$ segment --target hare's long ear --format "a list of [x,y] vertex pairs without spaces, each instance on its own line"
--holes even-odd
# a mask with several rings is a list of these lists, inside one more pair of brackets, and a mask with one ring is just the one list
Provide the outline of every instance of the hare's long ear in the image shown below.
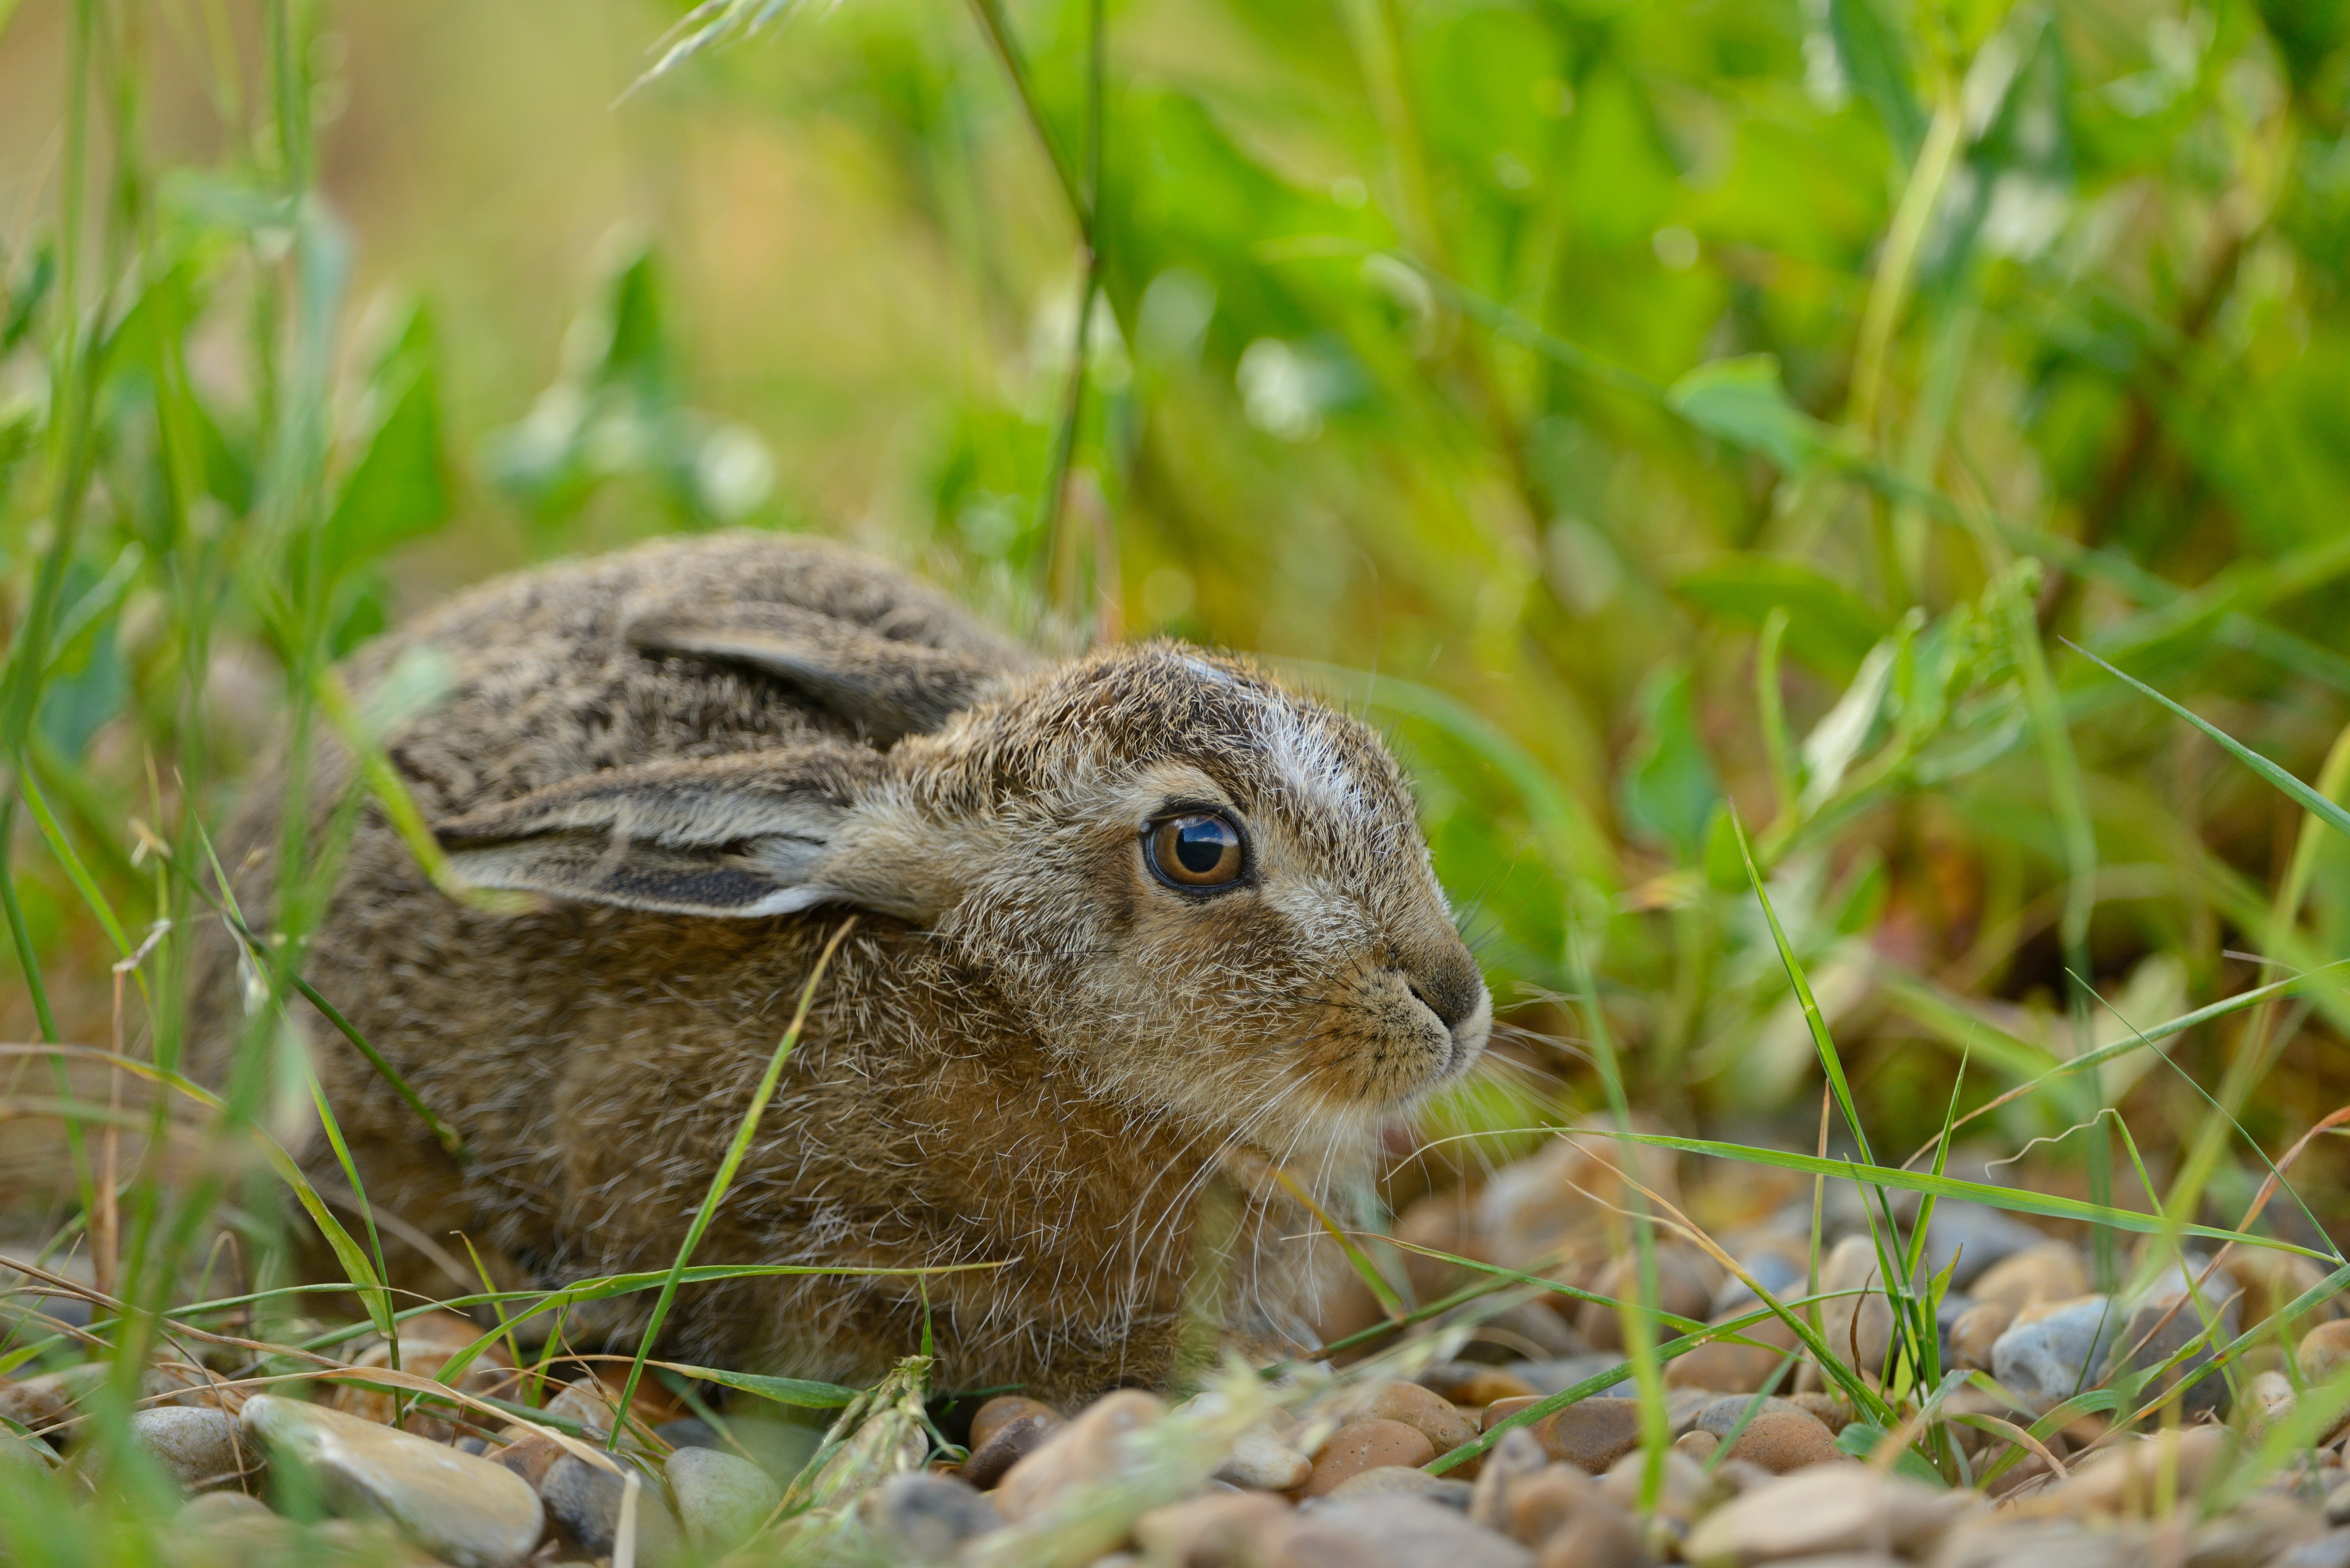
[[850,723],[867,739],[886,745],[907,734],[932,732],[972,701],[982,684],[1005,670],[1014,651],[993,659],[881,636],[858,626],[793,606],[762,602],[660,612],[639,618],[628,628],[631,644],[648,652],[693,656],[740,664],[786,682]]
[[860,793],[881,778],[885,760],[861,747],[819,747],[622,768],[549,786],[508,803],[443,821],[434,828],[458,875],[474,885],[654,911],[724,918],[757,918],[837,902],[921,922],[936,912],[937,902],[918,876],[900,875],[891,855],[872,853],[871,841],[895,836],[859,829]]

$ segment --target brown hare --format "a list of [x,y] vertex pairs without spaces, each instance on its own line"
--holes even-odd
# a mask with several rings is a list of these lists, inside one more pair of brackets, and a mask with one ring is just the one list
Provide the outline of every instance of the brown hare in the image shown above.
[[[1382,1127],[1470,1067],[1487,1041],[1490,999],[1432,872],[1404,775],[1373,731],[1240,662],[1163,641],[1041,662],[885,564],[801,538],[733,535],[669,543],[492,582],[359,653],[347,673],[363,695],[406,649],[432,644],[454,671],[447,695],[391,736],[390,753],[466,880],[542,896],[524,913],[480,908],[436,891],[380,813],[363,813],[307,955],[307,974],[466,1142],[462,1166],[344,1040],[310,1018],[312,1053],[371,1199],[439,1242],[461,1230],[541,1284],[670,1263],[828,936],[855,913],[752,1149],[694,1261],[858,1268],[993,1262],[988,1272],[912,1277],[819,1275],[688,1286],[669,1322],[668,1351],[703,1363],[853,1381],[915,1346],[929,1313],[945,1386],[1016,1385],[1058,1398],[1174,1379],[1188,1315],[1209,1311],[1222,1336],[1301,1348],[1328,1264],[1273,1170],[1326,1195],[1370,1175]],[[265,783],[229,841],[247,919],[268,921],[278,790]],[[219,1073],[239,991],[224,940],[211,989],[211,1071]],[[313,762],[315,820],[323,826],[350,784],[350,760],[328,748]],[[631,1346],[651,1297],[622,1297],[585,1331]]]

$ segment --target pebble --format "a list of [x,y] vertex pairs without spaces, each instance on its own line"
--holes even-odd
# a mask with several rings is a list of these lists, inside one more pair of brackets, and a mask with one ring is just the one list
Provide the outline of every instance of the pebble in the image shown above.
[[[551,1526],[563,1539],[589,1557],[610,1557],[617,1544],[619,1517],[626,1484],[624,1478],[567,1453],[547,1468],[538,1491]],[[659,1483],[640,1471],[636,1511],[636,1561],[654,1568],[679,1562],[686,1553],[682,1529],[671,1512]],[[618,1464],[629,1465],[629,1459],[614,1456]]]
[[2295,1357],[2306,1382],[2314,1384],[2327,1380],[2350,1362],[2350,1319],[2337,1319],[2318,1325],[2306,1333],[2300,1341]]
[[2350,1526],[2350,1480],[2345,1480],[2333,1487],[2326,1494],[2324,1504],[2324,1516],[2329,1523],[2337,1526]]
[[1190,1499],[1146,1512],[1136,1521],[1133,1533],[1144,1562],[1155,1568],[1191,1568],[1262,1560],[1267,1553],[1262,1549],[1292,1526],[1293,1513],[1285,1502],[1263,1493],[1221,1493]]
[[1509,1493],[1523,1479],[1544,1471],[1550,1462],[1539,1441],[1529,1432],[1520,1428],[1504,1433],[1483,1456],[1474,1482],[1469,1513],[1471,1521],[1490,1529],[1506,1529]]
[[[1711,1504],[1715,1495],[1713,1480],[1700,1465],[1669,1449],[1656,1512],[1669,1521],[1686,1524]],[[1602,1493],[1621,1507],[1630,1510],[1638,1508],[1647,1461],[1646,1452],[1637,1449],[1617,1461],[1600,1480]]]
[[[1768,1231],[1752,1240],[1742,1241],[1732,1250],[1741,1269],[1773,1295],[1783,1299],[1792,1291],[1799,1294],[1810,1273],[1808,1247],[1794,1238]],[[1725,1278],[1711,1304],[1716,1316],[1740,1315],[1762,1306],[1761,1299],[1742,1277],[1732,1273]]]
[[291,1457],[310,1467],[324,1501],[337,1512],[385,1518],[425,1550],[459,1568],[507,1568],[526,1557],[537,1544],[544,1521],[540,1501],[520,1479],[501,1466],[358,1417],[277,1397],[257,1395],[247,1401],[240,1416],[244,1434],[270,1453]]
[[1435,1476],[1419,1468],[1391,1465],[1359,1471],[1340,1483],[1328,1496],[1333,1499],[1362,1496],[1406,1494],[1424,1497],[1466,1514],[1473,1495],[1473,1485],[1467,1481]]
[[1787,1396],[1787,1402],[1808,1412],[1822,1422],[1833,1433],[1838,1433],[1852,1421],[1852,1417],[1848,1407],[1841,1397],[1821,1391],[1807,1391]]
[[[2205,1322],[2193,1301],[2179,1293],[2147,1301],[2137,1308],[2116,1340],[2101,1377],[2110,1381],[2123,1367],[2146,1371],[2163,1365],[2191,1341],[2204,1334]],[[2225,1376],[2219,1370],[2204,1371],[2214,1359],[2208,1340],[2182,1364],[2139,1395],[2141,1404],[2186,1386],[2180,1397],[2181,1417],[2190,1421],[2205,1413],[2225,1416],[2230,1398]],[[2222,1345],[2236,1335],[2239,1319],[2232,1301],[2211,1311],[2217,1324],[2212,1335]],[[2212,1293],[2206,1294],[2207,1308],[2212,1304]]]
[[1047,1429],[1065,1425],[1067,1418],[1055,1407],[1035,1399],[1015,1396],[1003,1396],[991,1398],[980,1406],[972,1417],[968,1446],[974,1452],[987,1446],[995,1436],[1014,1422],[1032,1419],[1041,1421]]
[[2296,1545],[2274,1561],[2270,1568],[2350,1568],[2350,1530],[2336,1529]]
[[[1723,1271],[1705,1252],[1687,1244],[1663,1243],[1655,1248],[1659,1307],[1681,1317],[1703,1320],[1711,1310],[1713,1297],[1723,1278]],[[1578,1311],[1575,1326],[1593,1349],[1616,1350],[1623,1347],[1619,1310],[1586,1301]],[[1637,1253],[1626,1252],[1610,1261],[1589,1288],[1596,1293],[1621,1301],[1638,1301],[1640,1285]]]
[[1014,1465],[996,1488],[995,1502],[1006,1518],[1018,1521],[1033,1516],[1067,1492],[1115,1472],[1119,1463],[1118,1439],[1126,1433],[1157,1423],[1167,1414],[1165,1403],[1150,1394],[1129,1389],[1112,1393],[1093,1403]]
[[1964,1515],[1983,1506],[1981,1498],[1884,1476],[1857,1464],[1809,1469],[1752,1489],[1700,1519],[1684,1543],[1684,1555],[1693,1563],[1752,1563],[1844,1552],[1895,1552],[1914,1557],[1929,1555],[1939,1539]]
[[1347,1423],[1331,1435],[1313,1459],[1311,1473],[1300,1490],[1304,1496],[1321,1496],[1334,1492],[1341,1483],[1362,1471],[1384,1466],[1422,1466],[1436,1457],[1433,1446],[1421,1431],[1398,1421],[1371,1417]]
[[2323,1537],[2325,1525],[2316,1512],[2277,1495],[2257,1496],[2220,1517],[2207,1521],[2193,1531],[2187,1560],[2191,1568],[2261,1568],[2302,1544]]
[[485,1457],[515,1473],[536,1490],[549,1466],[568,1451],[550,1436],[525,1428],[509,1428],[508,1431],[523,1433],[515,1440],[489,1453]]
[[2085,1529],[2076,1524],[2016,1521],[2002,1516],[1991,1521],[1977,1521],[1954,1530],[1934,1560],[1934,1568],[2144,1568],[2149,1559],[2147,1542],[2133,1532]]
[[[2242,1293],[2240,1303],[2246,1324],[2260,1324],[2324,1281],[2324,1274],[2312,1261],[2296,1255],[2257,1249],[2238,1249],[2230,1251],[2220,1264],[2225,1275]],[[2343,1316],[2343,1302],[2335,1295],[2293,1317],[2286,1325],[2288,1332],[2300,1334],[2314,1325]]]
[[1393,1382],[1381,1388],[1364,1411],[1365,1416],[1396,1421],[1414,1428],[1428,1438],[1439,1456],[1474,1439],[1479,1428],[1449,1400],[1417,1384],[1409,1382]]
[[1298,1450],[1263,1432],[1253,1430],[1242,1433],[1235,1440],[1231,1453],[1214,1472],[1214,1479],[1246,1489],[1267,1491],[1287,1491],[1305,1485],[1314,1469],[1314,1462]]
[[197,1490],[234,1482],[258,1468],[258,1457],[245,1449],[237,1419],[220,1410],[202,1407],[164,1407],[134,1411],[129,1419],[131,1440],[184,1490]]
[[[1794,1331],[1776,1317],[1740,1329],[1741,1337],[1756,1343],[1742,1344],[1721,1339],[1709,1342],[1667,1364],[1663,1376],[1668,1386],[1698,1388],[1721,1392],[1754,1392],[1779,1375],[1783,1364],[1789,1365],[1785,1353],[1799,1344]],[[1742,1314],[1752,1307],[1723,1310],[1711,1321],[1720,1324]]]
[[1713,1433],[1700,1429],[1693,1429],[1684,1433],[1673,1441],[1673,1450],[1699,1463],[1710,1461],[1720,1444],[1720,1438]]
[[1583,1400],[1534,1425],[1548,1457],[1593,1475],[1604,1474],[1620,1457],[1638,1447],[1641,1438],[1639,1404],[1636,1399],[1596,1397]]
[[1453,1510],[1422,1497],[1391,1494],[1333,1499],[1296,1521],[1270,1560],[1272,1568],[1305,1568],[1340,1563],[1377,1568],[1535,1568],[1533,1552],[1503,1535],[1477,1526]]
[[1001,1526],[1004,1518],[989,1498],[954,1477],[919,1471],[893,1476],[858,1500],[858,1518],[894,1561],[926,1563],[951,1561],[963,1542]]
[[[436,1378],[450,1361],[483,1337],[475,1324],[451,1313],[434,1312],[400,1324],[400,1370],[422,1376]],[[328,1400],[329,1407],[380,1424],[391,1425],[402,1400],[402,1391],[366,1383],[337,1383]],[[452,1386],[477,1395],[503,1391],[514,1375],[504,1346],[494,1342],[470,1363]],[[404,1429],[436,1441],[447,1442],[457,1431],[445,1407],[421,1407],[409,1396],[407,1413],[400,1423]],[[378,1339],[349,1363],[359,1368],[389,1368],[391,1359],[388,1345]]]
[[681,1520],[689,1539],[703,1555],[716,1557],[742,1543],[767,1519],[781,1500],[782,1490],[758,1466],[736,1455],[711,1448],[690,1447],[676,1449],[665,1462],[665,1475]]
[[1064,1423],[1046,1416],[1031,1415],[996,1426],[983,1446],[975,1447],[960,1468],[961,1478],[983,1491],[993,1489],[1020,1459],[1044,1444],[1052,1432]]
[[2023,1308],[1992,1346],[1993,1377],[2036,1413],[2043,1412],[2094,1384],[2094,1368],[2101,1364],[2123,1328],[2123,1314],[2108,1296],[2091,1294]]
[[1954,1263],[1950,1282],[1952,1290],[1971,1293],[1970,1287],[1986,1271],[2015,1256],[2048,1243],[2046,1235],[2003,1210],[1969,1200],[1938,1200],[1927,1227],[1926,1272],[1931,1275]]
[[2091,1281],[2079,1251],[2068,1243],[2051,1241],[2025,1249],[1998,1262],[1973,1280],[1969,1292],[1977,1303],[2000,1302],[2020,1312],[2038,1304],[2072,1299],[2090,1293]]
[[1731,1435],[1745,1418],[1752,1397],[1732,1397],[1711,1403],[1698,1417],[1697,1429],[1708,1432],[1729,1445],[1726,1459],[1753,1463],[1777,1475],[1809,1466],[1847,1459],[1835,1445],[1835,1435],[1818,1417],[1790,1401],[1770,1397],[1733,1440]]
[[[1569,1356],[1588,1352],[1593,1347],[1559,1313],[1540,1302],[1526,1302],[1489,1313],[1478,1324],[1477,1338],[1537,1360]],[[1565,1305],[1575,1306],[1574,1298],[1558,1298]]]
[[663,1423],[655,1428],[655,1435],[674,1449],[698,1448],[708,1449],[724,1449],[725,1443],[712,1426],[698,1417],[690,1417]]
[[1481,1368],[1471,1376],[1448,1387],[1422,1382],[1458,1406],[1481,1409],[1500,1399],[1537,1395],[1542,1391],[1525,1379],[1513,1373],[1494,1368]]
[[2092,1457],[2073,1469],[2069,1477],[2032,1500],[2033,1511],[2081,1518],[2094,1514],[2143,1513],[2168,1470],[2173,1496],[2190,1496],[2199,1489],[2206,1474],[2228,1454],[2235,1435],[2225,1428],[2206,1426],[2183,1429],[2172,1429],[2133,1439]]
[[174,1515],[174,1526],[182,1529],[201,1529],[274,1521],[278,1517],[258,1499],[237,1490],[205,1493],[184,1503]]
[[35,1433],[65,1423],[78,1401],[103,1385],[110,1373],[108,1366],[93,1361],[0,1387],[0,1417]]
[[1956,1320],[1950,1332],[1950,1348],[1954,1365],[1983,1372],[1991,1372],[1994,1342],[2012,1324],[2018,1310],[2003,1301],[1977,1301]]

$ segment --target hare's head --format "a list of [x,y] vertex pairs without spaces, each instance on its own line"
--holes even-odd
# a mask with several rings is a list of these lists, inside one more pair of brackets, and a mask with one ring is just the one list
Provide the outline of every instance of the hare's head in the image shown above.
[[1435,879],[1401,770],[1371,730],[1237,663],[1162,642],[1111,650],[1029,676],[972,685],[977,701],[887,750],[831,744],[619,770],[556,786],[442,826],[461,873],[478,883],[697,917],[754,919],[829,906],[863,909],[925,929],[1053,1054],[1121,1103],[1290,1158],[1357,1156],[1379,1122],[1467,1069],[1483,1049],[1490,1023],[1489,994]]

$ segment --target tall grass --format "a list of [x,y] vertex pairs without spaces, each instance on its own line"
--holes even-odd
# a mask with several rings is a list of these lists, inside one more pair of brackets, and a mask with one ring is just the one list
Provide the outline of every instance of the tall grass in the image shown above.
[[[151,1355],[226,1314],[290,1376],[365,1326],[316,1322],[294,1256],[315,1229],[379,1333],[423,1308],[391,1291],[359,1168],[343,1211],[302,1179],[282,1146],[312,1119],[340,1147],[287,1008],[338,1018],[300,962],[355,812],[381,809],[433,855],[380,745],[400,711],[353,711],[334,662],[441,587],[527,560],[674,527],[810,525],[909,559],[1048,646],[1161,631],[1256,649],[1373,716],[1413,764],[1439,865],[1513,1022],[1506,1074],[1430,1116],[1464,1137],[1407,1168],[1374,1209],[1599,1106],[1620,1140],[1867,1188],[1908,1381],[1846,1383],[1883,1440],[1954,1480],[1920,1236],[1934,1200],[1972,1198],[2078,1229],[2108,1283],[2197,1246],[2270,1245],[2321,1261],[2339,1291],[2344,1155],[2314,1127],[2347,1100],[2350,649],[2344,647],[2350,40],[2341,17],[2282,5],[1506,5],[868,0],[826,12],[742,0],[679,15],[636,0],[442,10],[277,0],[151,8],[114,0],[0,3],[0,100],[56,106],[0,123],[0,910],[9,932],[0,1094],[43,1137],[0,1147],[6,1253],[97,1299],[88,1330],[23,1316],[0,1354],[18,1373],[99,1350],[114,1370],[93,1427],[114,1448]],[[229,903],[210,841],[275,730],[292,800],[328,737],[358,750],[368,783],[326,826],[287,811],[281,897],[263,931]],[[195,936],[213,919],[239,930],[261,1002],[220,1085],[185,1079]],[[1660,1367],[1707,1333],[1659,1316],[1652,1262],[1626,1312],[1627,1366],[1536,1410],[1636,1377],[1653,1421]],[[666,1274],[457,1298],[514,1324],[608,1295],[728,1276],[686,1241]],[[1640,1198],[1626,1244],[1704,1227]],[[2154,1373],[2051,1414],[2136,1413]],[[1814,1344],[1816,1291],[1758,1309]],[[823,1407],[856,1392],[735,1379],[744,1392]],[[508,191],[519,223],[480,223],[482,188]],[[1821,1078],[1840,1130],[1814,1146]]]

